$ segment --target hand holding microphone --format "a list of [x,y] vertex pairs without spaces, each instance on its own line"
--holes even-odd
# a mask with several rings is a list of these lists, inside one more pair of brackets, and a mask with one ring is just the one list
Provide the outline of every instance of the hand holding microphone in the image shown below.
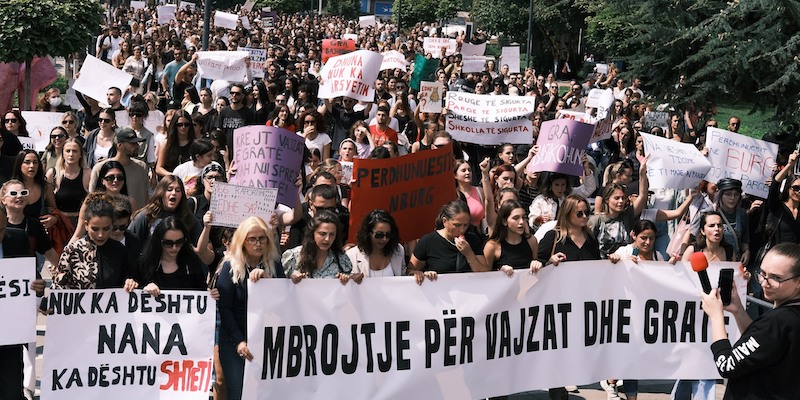
[[704,293],[709,294],[712,289],[709,277],[706,270],[708,267],[708,261],[704,253],[700,251],[701,252],[695,252],[691,254],[689,260],[692,268],[696,273],[697,271]]

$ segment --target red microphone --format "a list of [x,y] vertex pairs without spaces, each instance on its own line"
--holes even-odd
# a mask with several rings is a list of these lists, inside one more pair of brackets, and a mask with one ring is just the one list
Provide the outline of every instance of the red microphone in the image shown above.
[[689,259],[692,269],[697,272],[704,292],[709,295],[712,289],[709,277],[706,270],[708,267],[708,261],[704,253],[700,251],[701,252],[695,252],[691,254]]

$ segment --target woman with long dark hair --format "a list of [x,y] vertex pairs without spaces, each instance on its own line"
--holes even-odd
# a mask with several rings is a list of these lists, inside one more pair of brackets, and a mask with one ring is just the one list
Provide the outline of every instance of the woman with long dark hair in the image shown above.
[[165,143],[159,146],[159,152],[156,167],[156,173],[162,178],[171,174],[174,169],[179,165],[190,160],[190,148],[191,144],[195,139],[195,133],[191,116],[185,111],[179,110],[174,113],[171,121]]
[[508,200],[501,205],[490,237],[482,251],[488,265],[494,270],[500,270],[511,276],[515,269],[529,269],[535,273],[543,266],[536,258],[538,254],[538,243],[536,238],[530,234],[526,219],[526,211],[522,204],[515,200]]
[[285,251],[281,258],[285,273],[295,284],[306,278],[338,278],[343,285],[348,282],[352,268],[350,260],[344,253],[340,233],[339,219],[333,212],[326,210],[320,210],[311,218],[301,245]]
[[346,254],[349,258],[353,269],[351,276],[359,284],[364,276],[373,277],[398,276],[403,274],[405,267],[403,247],[400,243],[399,229],[393,217],[386,210],[374,210],[365,216],[356,235],[356,247],[347,250]]
[[205,290],[207,277],[200,259],[192,248],[187,229],[183,223],[172,215],[165,218],[156,226],[146,247],[143,252],[138,279],[144,291],[158,297],[160,290]]
[[152,230],[162,219],[173,215],[180,220],[187,227],[192,243],[196,243],[200,233],[199,224],[187,205],[187,197],[181,180],[173,175],[167,175],[159,182],[147,204],[136,213],[129,229],[142,243],[146,243],[150,236]]

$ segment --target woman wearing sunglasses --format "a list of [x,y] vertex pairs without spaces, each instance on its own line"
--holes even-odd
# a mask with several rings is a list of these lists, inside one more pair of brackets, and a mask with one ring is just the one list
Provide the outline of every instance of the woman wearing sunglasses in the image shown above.
[[347,250],[346,254],[349,258],[353,267],[351,278],[360,283],[364,276],[371,277],[402,276],[405,270],[404,253],[400,240],[398,227],[393,217],[386,210],[374,210],[364,217],[356,237],[357,246]]
[[[131,204],[132,209],[137,209],[134,198],[128,196],[125,170],[121,163],[113,159],[101,164],[98,176],[100,184],[96,186],[94,193],[107,193],[111,195],[118,195],[123,196],[128,199]],[[80,210],[79,222],[76,227],[76,230],[72,237],[71,241],[75,241],[86,234],[86,228],[82,222],[85,220],[85,203]]]
[[175,112],[172,118],[165,143],[159,145],[156,167],[156,173],[162,177],[172,174],[172,172],[178,165],[191,160],[191,154],[190,147],[195,138],[195,133],[191,116],[186,111],[180,110]]
[[100,127],[92,131],[87,137],[84,147],[87,157],[89,168],[93,168],[96,163],[104,159],[109,157],[109,153],[114,146],[114,140],[116,127],[115,112],[110,108],[106,108],[100,111],[97,120]]
[[82,147],[85,143],[85,139],[79,131],[79,124],[80,122],[77,115],[74,111],[67,111],[62,115],[61,120],[61,127],[65,129],[67,133],[69,138],[77,138],[80,142]]
[[8,110],[0,120],[0,136],[4,142],[0,154],[15,157],[23,149],[22,145],[18,137],[20,136],[27,137],[28,135],[26,127],[26,122],[19,111],[15,110]]
[[142,282],[143,290],[154,296],[158,296],[161,290],[205,290],[207,277],[203,270],[203,264],[193,249],[189,239],[187,229],[180,220],[173,216],[169,216],[161,221],[155,228],[149,241],[143,252],[138,276],[138,280]]
[[31,244],[31,250],[37,253],[44,255],[47,260],[54,264],[58,262],[58,256],[44,228],[38,219],[29,217],[24,214],[24,210],[26,206],[28,197],[30,192],[25,187],[22,182],[12,179],[5,183],[0,190],[0,195],[2,195],[2,205],[5,207],[7,216],[7,227],[20,229],[26,232]]
[[50,131],[50,141],[46,147],[44,152],[41,157],[41,160],[46,172],[55,167],[67,138],[69,138],[67,131],[63,127],[57,126]]

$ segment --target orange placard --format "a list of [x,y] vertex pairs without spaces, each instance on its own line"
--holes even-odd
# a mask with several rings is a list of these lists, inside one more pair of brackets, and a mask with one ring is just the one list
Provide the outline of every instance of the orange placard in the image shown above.
[[355,41],[351,40],[325,39],[322,44],[322,63],[326,62],[329,58],[340,55],[355,51],[356,49],[356,45]]
[[375,160],[359,159],[354,160],[351,200],[350,229],[349,242],[355,243],[355,236],[365,215],[375,209],[388,210],[397,222],[402,242],[420,238],[423,234],[433,231],[435,219],[441,206],[456,198],[452,144],[438,149],[427,150],[395,158]]

